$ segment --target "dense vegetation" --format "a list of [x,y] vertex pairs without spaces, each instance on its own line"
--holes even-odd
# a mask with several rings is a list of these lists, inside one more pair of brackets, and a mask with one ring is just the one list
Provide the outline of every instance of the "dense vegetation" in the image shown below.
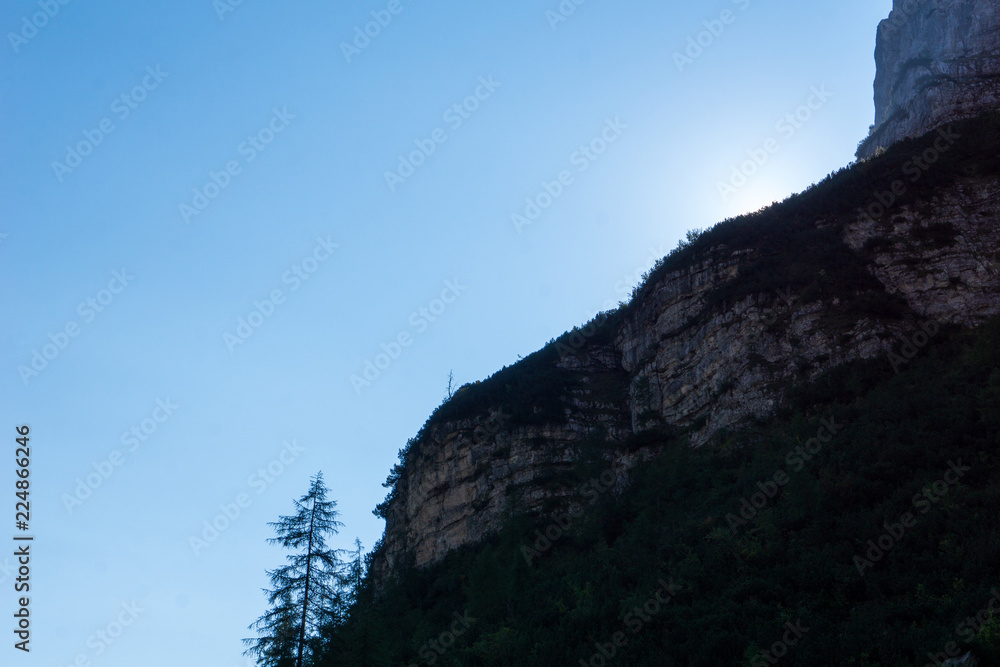
[[[681,432],[646,432],[625,446],[656,445],[662,453],[611,494],[604,457],[611,445],[597,440],[581,444],[575,474],[585,515],[568,519],[556,509],[542,517],[512,511],[505,529],[481,544],[461,549],[428,570],[405,570],[377,594],[370,581],[356,578],[351,607],[323,632],[321,665],[712,665],[827,664],[881,666],[939,664],[947,655],[971,651],[987,665],[1000,663],[1000,618],[984,611],[1000,584],[1000,322],[972,332],[944,328],[909,364],[880,359],[841,367],[808,386],[791,387],[782,413],[693,450]],[[837,237],[842,226],[888,190],[938,138],[933,134],[895,145],[878,158],[853,164],[782,203],[692,234],[647,275],[629,302],[481,382],[465,386],[439,408],[405,449],[386,483],[391,503],[397,483],[431,427],[499,408],[519,423],[556,422],[563,418],[561,399],[574,374],[555,364],[583,335],[589,346],[607,344],[662,277],[721,250],[753,249],[738,279],[712,296],[719,304],[790,289],[804,299],[837,297],[842,305],[828,316],[852,322],[868,312],[883,317],[905,316],[905,306],[887,295]],[[957,141],[899,195],[895,205],[913,205],[964,177],[1000,173],[1000,115],[956,124]],[[914,244],[948,244],[955,230],[932,224],[912,235]],[[892,224],[890,211],[878,221]]]
[[[323,665],[555,665],[602,664],[597,643],[617,653],[608,665],[763,665],[776,642],[792,638],[795,644],[776,647],[787,665],[833,664],[867,666],[923,665],[953,642],[962,654],[972,650],[986,664],[1000,664],[1000,616],[979,615],[984,624],[959,625],[986,608],[1000,577],[1000,321],[974,332],[943,330],[897,375],[887,359],[857,363],[833,372],[812,385],[790,390],[787,410],[768,422],[749,427],[716,446],[691,449],[682,437],[662,435],[662,456],[639,468],[622,493],[596,493],[585,514],[546,550],[534,530],[551,531],[556,516],[512,516],[506,530],[482,544],[461,549],[430,570],[405,572],[377,597],[367,583],[343,623],[328,635]],[[599,480],[604,469],[599,447],[584,447],[577,462],[578,481]],[[643,616],[630,611],[647,603],[666,584],[679,589],[655,615]],[[823,419],[843,428],[814,455],[804,456],[795,448],[816,446]],[[777,491],[752,513],[741,500],[758,505],[769,491]],[[611,644],[617,631],[628,641],[622,648]]]
[[[432,426],[502,408],[516,423],[557,422],[564,417],[561,398],[572,376],[554,363],[569,350],[580,350],[573,342],[583,335],[588,346],[607,344],[666,274],[683,270],[695,261],[710,257],[714,249],[753,251],[753,260],[741,269],[738,279],[712,294],[708,306],[729,304],[752,294],[765,300],[790,291],[804,303],[823,298],[827,306],[826,323],[833,327],[870,315],[886,318],[901,316],[906,308],[871,276],[858,254],[852,252],[837,238],[843,225],[858,218],[859,209],[878,215],[876,193],[889,193],[896,180],[905,182],[905,190],[876,220],[888,226],[900,206],[927,205],[927,194],[952,185],[961,178],[1000,174],[1000,113],[956,123],[947,131],[959,138],[944,151],[935,150],[939,132],[897,143],[876,158],[849,164],[803,192],[753,213],[722,221],[709,230],[689,232],[674,251],[658,262],[633,291],[630,301],[555,339],[540,350],[480,381],[464,386],[430,416],[423,428],[400,452],[400,462],[384,485],[391,491],[377,513],[383,516],[401,473]],[[955,234],[948,225],[931,225],[915,232],[912,241],[918,244],[947,244]],[[933,150],[934,162],[920,161]],[[833,296],[840,304],[832,307]]]

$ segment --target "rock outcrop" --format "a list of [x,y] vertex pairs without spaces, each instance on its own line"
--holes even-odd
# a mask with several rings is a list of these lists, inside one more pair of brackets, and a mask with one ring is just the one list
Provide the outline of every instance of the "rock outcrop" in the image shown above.
[[[405,465],[393,472],[393,491],[378,511],[386,520],[386,532],[372,564],[376,581],[384,581],[403,562],[424,567],[499,530],[514,510],[545,514],[580,497],[571,472],[588,444],[597,443],[613,489],[627,484],[628,471],[655,453],[656,434],[682,432],[694,447],[729,438],[750,420],[768,418],[784,403],[789,386],[804,384],[841,365],[858,360],[882,359],[888,371],[896,349],[945,325],[974,326],[1000,312],[1000,117],[979,113],[1000,109],[1000,60],[997,53],[999,4],[994,0],[897,2],[890,18],[878,31],[877,128],[864,149],[867,156],[889,150],[765,211],[721,225],[670,258],[656,270],[630,303],[590,329],[577,330],[489,380],[465,387],[433,416],[405,453]],[[944,123],[964,117],[978,117],[927,134]],[[917,166],[912,155],[934,156]]]
[[875,95],[876,117],[872,132],[858,149],[858,158],[867,158],[902,139],[919,136],[937,127],[1000,107],[1000,4],[993,0],[894,0],[892,13],[879,26],[877,33]]
[[[566,375],[561,417],[532,423],[510,418],[498,404],[462,418],[431,424],[417,443],[385,512],[387,526],[375,573],[385,577],[402,558],[420,567],[437,562],[454,549],[496,532],[508,517],[515,496],[518,510],[544,512],[573,496],[574,488],[559,481],[573,466],[583,443],[597,432],[608,448],[603,454],[620,485],[626,482],[628,470],[653,452],[629,440],[658,426],[686,429],[694,446],[752,419],[769,417],[782,402],[785,389],[852,360],[882,358],[889,369],[891,352],[932,324],[976,325],[1000,311],[1000,176],[965,179],[905,204],[876,220],[862,211],[808,221],[799,228],[781,231],[792,238],[743,247],[721,245],[704,250],[691,262],[656,279],[615,323],[610,343],[588,340],[586,329],[554,347],[567,346],[573,354],[551,355],[552,371]],[[754,283],[788,273],[791,286],[760,290]],[[814,272],[815,279],[795,285],[794,271]],[[461,390],[476,393],[476,385]]]

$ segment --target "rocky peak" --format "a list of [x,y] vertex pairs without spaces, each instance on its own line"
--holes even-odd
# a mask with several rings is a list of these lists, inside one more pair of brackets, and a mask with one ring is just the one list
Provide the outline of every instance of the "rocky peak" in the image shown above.
[[876,114],[872,133],[858,148],[858,158],[867,158],[903,139],[919,136],[945,124],[1000,109],[1000,4],[993,0],[894,0],[892,13],[879,24],[875,54],[877,71],[874,87]]

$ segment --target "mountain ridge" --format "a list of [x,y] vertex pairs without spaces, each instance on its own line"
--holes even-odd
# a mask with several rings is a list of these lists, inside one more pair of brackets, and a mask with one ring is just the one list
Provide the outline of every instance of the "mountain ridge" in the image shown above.
[[574,462],[582,443],[598,435],[614,446],[604,453],[624,485],[630,469],[656,452],[639,444],[644,433],[664,429],[684,432],[694,446],[725,440],[729,429],[775,414],[787,386],[810,381],[849,361],[889,357],[930,322],[974,327],[1000,311],[1000,232],[994,222],[1000,213],[1000,116],[991,115],[955,124],[945,135],[955,139],[913,183],[907,165],[942,143],[939,131],[899,143],[876,159],[860,161],[778,205],[719,224],[663,259],[624,307],[601,316],[487,380],[464,387],[439,408],[401,454],[401,463],[387,482],[393,491],[377,512],[387,520],[386,533],[372,563],[376,579],[385,578],[403,562],[422,567],[438,562],[455,548],[478,541],[499,530],[514,505],[528,512],[568,499],[567,490],[552,482]]
[[876,116],[869,135],[858,147],[858,158],[871,157],[900,140],[919,136],[938,127],[1000,108],[1000,6],[990,0],[894,0],[892,12],[878,27],[875,57],[878,70],[874,85]]
[[1000,9],[982,0],[895,0],[892,14],[878,26],[875,127],[859,150],[860,159],[781,203],[722,222],[703,233],[693,233],[650,271],[627,304],[603,314],[486,380],[467,385],[437,409],[404,449],[385,485],[391,492],[374,513],[386,520],[385,534],[372,557],[374,579],[384,581],[404,564],[425,567],[441,561],[449,552],[498,532],[514,510],[531,513],[569,501],[573,491],[558,481],[572,466],[584,444],[596,438],[607,444],[603,455],[623,486],[636,466],[656,456],[656,448],[642,443],[648,433],[680,433],[695,447],[724,441],[735,428],[773,416],[782,407],[788,386],[807,384],[837,367],[859,360],[900,358],[894,350],[930,328],[950,324],[973,327],[1000,313],[1000,196],[1000,96],[988,92],[1000,77]]

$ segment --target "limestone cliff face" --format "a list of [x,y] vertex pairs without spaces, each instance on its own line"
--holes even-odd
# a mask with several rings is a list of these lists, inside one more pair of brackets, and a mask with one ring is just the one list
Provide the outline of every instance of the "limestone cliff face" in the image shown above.
[[870,270],[891,292],[904,298],[915,313],[927,318],[975,327],[984,317],[997,314],[1000,301],[1000,182],[996,179],[971,179],[958,182],[946,191],[935,193],[931,201],[903,207],[892,215],[888,225],[863,216],[845,229],[844,240],[854,250],[868,249],[871,254]]
[[[854,165],[848,173],[762,213],[729,223],[668,260],[630,304],[592,330],[577,331],[488,381],[464,388],[430,420],[412,445],[382,513],[387,529],[373,563],[373,575],[382,582],[404,562],[424,567],[497,531],[514,510],[544,514],[575,495],[570,473],[586,443],[600,441],[602,455],[620,487],[627,485],[628,471],[654,453],[644,433],[661,428],[685,433],[693,446],[703,446],[734,431],[751,419],[769,417],[781,406],[790,385],[806,383],[838,365],[861,359],[885,359],[931,320],[971,327],[1000,312],[1000,120],[985,116],[961,124],[945,150],[924,134],[953,121],[1000,109],[1000,3],[995,0],[896,0],[892,16],[880,26],[878,39],[877,128],[858,154],[875,157],[878,146],[890,147],[886,154]],[[916,169],[911,148],[926,158]],[[922,136],[911,145],[891,147],[899,141]]]
[[[477,415],[432,427],[420,442],[398,484],[396,498],[386,513],[385,558],[375,566],[388,572],[403,555],[412,556],[417,567],[438,561],[454,548],[476,540],[497,530],[506,516],[512,497],[516,494],[526,508],[536,508],[563,490],[552,480],[573,467],[581,442],[598,430],[614,440],[624,440],[632,431],[625,394],[628,379],[620,364],[620,356],[614,347],[592,347],[580,351],[582,356],[567,357],[565,365],[574,381],[565,398],[565,418],[547,423],[523,423],[501,407],[490,407]],[[623,469],[631,466],[632,459],[624,459],[615,464]]]
[[[505,416],[502,407],[488,407],[464,419],[440,422],[427,430],[399,481],[395,499],[388,505],[383,549],[375,567],[376,576],[386,576],[404,559],[422,567],[436,562],[457,547],[477,541],[501,528],[516,496],[518,510],[541,511],[573,490],[557,480],[574,465],[582,442],[598,431],[611,445],[604,455],[622,485],[629,470],[651,452],[626,443],[630,436],[661,425],[690,429],[691,444],[698,445],[750,418],[772,415],[789,383],[810,379],[850,359],[885,358],[927,320],[972,326],[1000,310],[1000,177],[983,176],[962,180],[874,219],[861,212],[803,222],[794,238],[746,247],[710,246],[684,267],[661,275],[617,321],[610,342],[587,338],[586,331],[569,340],[573,353],[553,358],[552,365],[568,377],[560,418],[531,424]],[[745,285],[754,275],[798,262],[830,284],[826,292],[813,284],[761,292]],[[874,299],[895,309],[859,308]],[[820,241],[815,251],[804,238]],[[822,250],[827,259],[809,256]]]
[[894,0],[892,14],[880,24],[877,36],[875,94],[876,117],[874,131],[858,150],[858,158],[870,158],[881,147],[887,147],[902,139],[919,136],[936,127],[961,119],[973,117],[1000,106],[1000,4],[993,0]]

